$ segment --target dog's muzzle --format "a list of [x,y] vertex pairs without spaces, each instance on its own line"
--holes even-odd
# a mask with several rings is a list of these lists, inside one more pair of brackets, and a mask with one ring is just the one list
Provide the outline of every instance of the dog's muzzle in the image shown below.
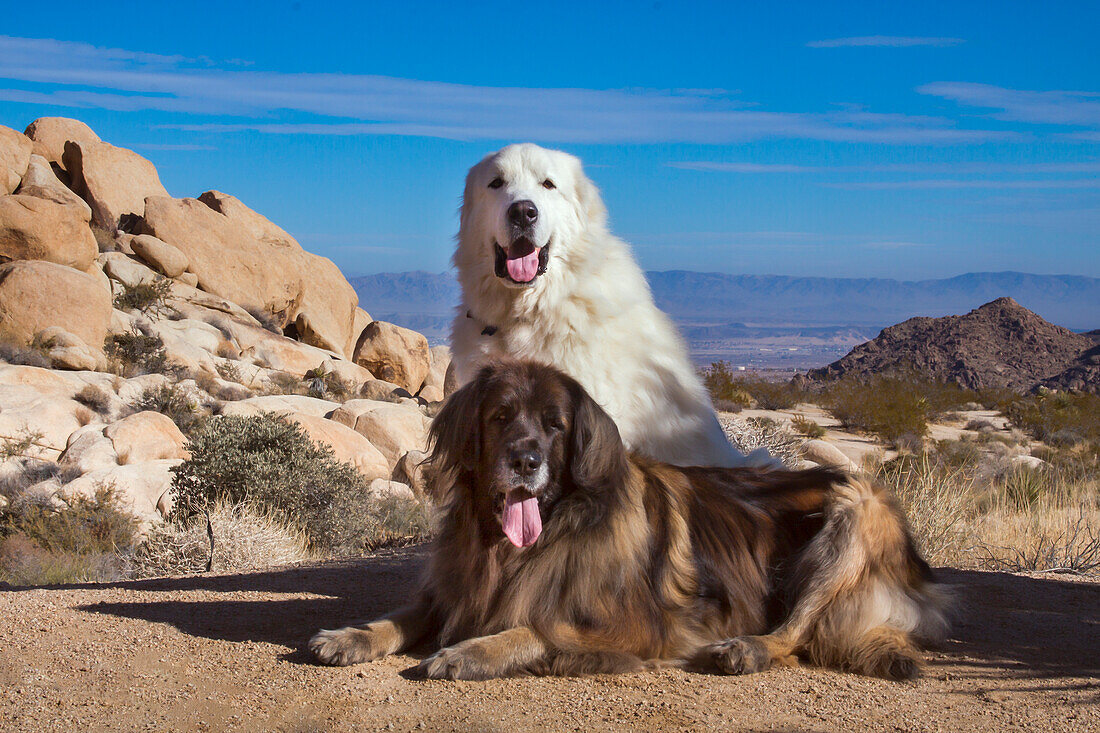
[[495,266],[495,273],[497,277],[514,284],[522,286],[532,285],[538,277],[546,272],[549,261],[549,242],[541,247],[535,246],[531,240],[520,236],[507,249],[494,242]]

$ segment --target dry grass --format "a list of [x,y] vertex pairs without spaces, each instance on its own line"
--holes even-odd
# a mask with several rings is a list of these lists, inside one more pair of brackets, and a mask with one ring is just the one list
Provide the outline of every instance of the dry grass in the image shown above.
[[913,532],[929,561],[935,564],[1013,571],[1094,572],[1100,569],[1100,491],[1095,474],[1017,467],[998,475],[989,475],[973,463],[960,464],[939,460],[940,456],[926,453],[878,466],[877,475],[895,492],[907,513]]
[[182,523],[168,523],[153,527],[131,559],[135,577],[152,577],[199,573],[208,569],[224,572],[263,568],[305,561],[314,557],[302,530],[281,519],[272,512],[248,503],[233,503],[219,500],[209,509],[210,529],[213,535],[213,557],[206,516],[199,514]]
[[746,455],[759,448],[766,448],[770,455],[780,460],[787,466],[792,467],[797,466],[800,460],[799,450],[802,440],[793,434],[782,425],[768,418],[755,418],[745,419],[724,415],[719,421],[728,439],[739,451]]

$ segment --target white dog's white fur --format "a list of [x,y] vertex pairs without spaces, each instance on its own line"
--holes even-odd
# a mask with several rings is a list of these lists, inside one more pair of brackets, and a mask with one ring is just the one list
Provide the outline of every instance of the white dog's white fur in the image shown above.
[[[747,458],[730,445],[720,427],[703,384],[688,359],[686,347],[669,318],[655,306],[647,281],[625,243],[608,232],[605,209],[594,184],[586,177],[577,157],[529,144],[517,144],[491,154],[470,170],[466,182],[454,261],[464,296],[451,331],[457,380],[465,384],[485,361],[499,354],[551,363],[576,379],[614,419],[626,444],[635,451],[672,464],[731,466],[771,462],[766,452],[756,451]],[[497,245],[507,251],[516,231],[507,218],[508,207],[518,201],[532,201],[539,214],[527,237],[539,248],[547,247],[545,272],[526,285],[497,276]]]

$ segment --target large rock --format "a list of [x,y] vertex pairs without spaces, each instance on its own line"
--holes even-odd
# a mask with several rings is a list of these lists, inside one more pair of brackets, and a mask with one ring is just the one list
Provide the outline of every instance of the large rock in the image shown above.
[[32,141],[17,131],[0,125],[0,193],[9,194],[16,190],[27,170],[32,150]]
[[90,498],[95,496],[98,489],[107,486],[113,487],[121,509],[128,511],[146,523],[159,521],[169,513],[173,504],[171,488],[173,475],[171,469],[183,462],[178,459],[164,459],[97,469],[85,474],[61,487],[60,496],[64,498],[78,495]]
[[319,417],[326,417],[339,407],[339,403],[302,395],[266,395],[253,397],[224,405],[220,414],[248,416],[269,413],[289,413]]
[[353,317],[353,321],[352,328],[349,335],[349,340],[344,351],[350,358],[354,355],[356,347],[362,334],[366,328],[373,320],[369,313],[360,307],[356,307]]
[[430,354],[427,339],[420,333],[384,321],[374,321],[367,326],[359,340],[354,357],[355,361],[370,371],[376,378],[396,384],[414,394],[419,391],[430,370]]
[[351,464],[368,480],[379,478],[388,478],[392,472],[392,467],[382,452],[364,436],[342,424],[318,416],[299,413],[288,413],[285,417],[299,424],[313,441],[331,447],[336,459]]
[[360,399],[346,402],[332,413],[331,419],[347,426],[365,437],[385,455],[391,472],[406,453],[416,450],[426,450],[430,420],[415,407],[391,403]]
[[64,165],[72,180],[72,188],[88,202],[93,212],[93,221],[106,231],[113,232],[119,228],[120,218],[126,215],[143,216],[145,209],[145,198],[152,196],[167,196],[168,192],[161,183],[158,173],[151,162],[134,152],[102,142],[86,143],[68,141],[65,145]]
[[170,278],[175,278],[181,275],[188,267],[188,259],[179,249],[152,236],[143,234],[135,236],[129,242],[135,254],[155,269]]
[[75,119],[56,117],[45,117],[34,120],[25,130],[25,135],[33,141],[33,152],[63,169],[65,168],[63,159],[66,142],[74,142],[89,146],[100,142],[100,138],[84,123]]
[[111,440],[104,435],[103,430],[105,426],[101,423],[93,423],[78,429],[70,435],[65,450],[58,459],[58,464],[65,469],[78,471],[82,475],[93,471],[112,468],[119,465],[119,457]]
[[0,196],[0,259],[7,261],[16,260],[45,260],[83,271],[91,267],[98,253],[96,241],[80,208],[33,196],[20,194]]
[[262,310],[274,315],[280,327],[309,344],[344,356],[354,325],[357,300],[354,290],[331,261],[292,247],[256,238],[239,217],[234,220],[196,199],[174,199],[165,195],[148,198],[145,205],[144,230],[181,250],[189,260],[189,271],[196,274],[201,289],[249,308]]
[[824,440],[818,439],[804,441],[800,448],[800,454],[803,459],[822,466],[833,467],[849,471],[855,471],[859,469],[850,458],[834,445]]
[[15,376],[17,381],[5,380],[0,386],[0,436],[18,441],[25,438],[31,440],[25,454],[54,460],[65,448],[72,433],[94,419],[88,408],[71,399],[72,387],[62,379],[39,378],[44,370],[31,367],[19,367],[20,373],[6,373],[5,377]]
[[29,345],[38,333],[52,326],[57,326],[76,336],[101,355],[113,311],[110,296],[95,277],[55,263],[33,260],[24,260],[0,265],[0,338]]
[[27,170],[16,193],[48,200],[62,205],[74,207],[79,213],[84,222],[91,222],[91,210],[87,203],[59,180],[47,160],[40,155],[32,154]]
[[251,209],[235,197],[212,189],[200,195],[198,200],[240,225],[257,241],[291,249],[301,250],[300,244],[284,230],[260,214]]
[[42,330],[37,336],[38,343],[47,350],[47,354],[52,366],[59,369],[78,370],[93,370],[105,366],[105,360],[100,349],[91,347],[78,337],[57,326],[52,326]]
[[129,416],[107,426],[102,433],[111,441],[119,462],[123,465],[165,459],[185,459],[189,456],[186,447],[186,439],[179,429],[171,419],[161,413],[150,411],[142,411]]

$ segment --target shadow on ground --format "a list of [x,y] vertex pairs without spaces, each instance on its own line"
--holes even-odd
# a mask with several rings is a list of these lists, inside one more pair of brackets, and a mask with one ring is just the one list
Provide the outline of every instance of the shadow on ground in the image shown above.
[[[365,558],[254,573],[131,581],[110,586],[135,591],[134,602],[90,604],[79,608],[84,611],[170,624],[188,634],[217,640],[266,642],[288,646],[290,661],[309,661],[300,651],[305,640],[319,628],[333,628],[384,614],[406,603],[415,591],[418,572],[425,555],[424,547],[395,550]],[[942,569],[939,577],[956,588],[958,611],[952,634],[929,669],[934,675],[939,667],[950,667],[950,675],[994,680],[1009,675],[1026,678],[1100,677],[1100,585],[1042,577],[949,569]],[[236,596],[244,591],[295,596],[258,599],[220,598],[219,593]],[[204,591],[202,600],[179,600],[172,596],[191,591]],[[295,597],[304,594],[318,595],[314,598]]]

